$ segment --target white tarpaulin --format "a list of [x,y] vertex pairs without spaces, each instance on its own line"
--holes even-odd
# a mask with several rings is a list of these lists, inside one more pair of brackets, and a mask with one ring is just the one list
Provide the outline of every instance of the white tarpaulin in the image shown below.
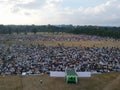
[[91,72],[77,72],[78,77],[91,77]]
[[65,72],[52,71],[50,71],[50,76],[53,77],[65,77]]
[[[65,72],[52,71],[50,71],[50,76],[53,77],[65,77]],[[77,72],[78,77],[91,77],[91,72]]]
[[22,76],[25,76],[26,74],[26,72],[22,72]]

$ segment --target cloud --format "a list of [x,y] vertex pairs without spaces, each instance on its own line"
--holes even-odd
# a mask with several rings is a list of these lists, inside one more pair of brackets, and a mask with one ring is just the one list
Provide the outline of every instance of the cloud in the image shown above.
[[16,8],[20,7],[18,8],[29,9],[40,9],[45,6],[57,6],[64,0],[16,0],[10,1],[12,0],[7,0],[2,2],[6,3],[4,2],[6,2],[7,5],[10,4],[14,7],[12,8],[14,8],[18,7]]
[[26,9],[38,9],[42,8],[45,4],[46,3],[45,0],[34,0],[34,1],[27,3],[21,3],[15,4],[14,8],[15,7],[18,7]]
[[20,8],[16,7],[17,8],[11,8],[11,12],[14,13],[16,13],[20,11]]
[[[86,24],[101,25],[119,25],[120,21],[119,23],[120,14],[119,11],[120,9],[116,8],[118,6],[119,2],[120,1],[114,0],[111,0],[107,1],[107,2],[97,6],[93,7],[89,7],[85,8],[81,7],[77,9],[73,9],[68,7],[66,8],[54,7],[56,8],[52,7],[49,7],[49,5],[45,6],[49,8],[50,9],[43,9],[43,12],[47,13],[46,14],[46,15],[42,15],[45,16],[40,19],[45,21],[42,21],[44,22],[38,21],[38,23],[45,23],[47,22],[48,25],[48,23],[57,24],[82,24],[82,25]],[[50,15],[48,16],[47,17],[46,19],[46,16],[47,15]]]
[[35,1],[33,0],[0,0],[1,3],[10,4],[19,4],[17,3],[25,4]]
[[[120,11],[120,1],[118,0],[108,0],[107,2],[103,2],[102,4],[92,7],[81,7],[81,6],[78,8],[66,7],[62,7],[62,3],[64,3],[64,0],[11,0],[0,0],[0,7],[5,9],[0,9],[0,13],[3,13],[1,14],[0,15],[0,20],[2,17],[2,21],[0,21],[0,23],[5,22],[3,18],[4,17],[6,16],[8,20],[12,20],[9,18],[11,18],[14,20],[10,22],[7,21],[7,23],[11,23],[16,24],[16,21],[17,21],[18,24],[38,24],[73,24],[88,25],[86,24],[95,25],[119,25],[120,27]],[[6,4],[6,8],[4,8],[5,6]],[[21,18],[23,17],[24,19]],[[17,20],[15,20],[16,18]],[[4,15],[5,14],[7,15]]]
[[119,6],[120,2],[119,0],[111,0],[107,1],[107,2],[97,6],[93,7],[89,7],[85,8],[81,7],[82,8],[76,9],[68,8],[67,10],[63,10],[64,14],[60,15],[62,16],[62,20],[64,20],[64,23],[69,24],[69,23],[80,24],[84,24],[82,25],[86,24],[101,25],[119,25],[120,27],[120,16],[119,18],[120,14],[120,8],[116,8]]

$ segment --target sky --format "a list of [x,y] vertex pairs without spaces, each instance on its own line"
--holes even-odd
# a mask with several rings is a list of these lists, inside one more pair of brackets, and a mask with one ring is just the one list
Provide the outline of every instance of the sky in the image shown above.
[[120,26],[120,0],[0,0],[0,24],[9,25],[13,24],[18,25],[29,25],[33,24],[38,25],[45,25],[49,24],[56,25],[64,24],[83,25],[91,25],[110,26]]

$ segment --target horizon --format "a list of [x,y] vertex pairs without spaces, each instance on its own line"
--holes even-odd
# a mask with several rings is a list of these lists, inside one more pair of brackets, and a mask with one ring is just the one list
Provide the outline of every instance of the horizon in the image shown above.
[[40,24],[42,25],[38,24],[0,24],[0,25],[9,26],[33,26],[31,25],[38,26],[49,26],[47,25],[56,26],[70,26],[68,25],[77,26],[92,26],[105,27],[120,27],[120,26],[110,25],[111,26],[101,25],[80,25],[68,24]]

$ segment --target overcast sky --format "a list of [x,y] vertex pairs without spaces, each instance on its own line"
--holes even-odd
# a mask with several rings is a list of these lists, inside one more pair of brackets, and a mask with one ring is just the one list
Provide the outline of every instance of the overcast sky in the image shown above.
[[64,24],[83,25],[95,25],[114,26],[120,26],[120,0],[0,0],[0,24],[17,24],[15,25],[22,24],[34,24],[38,25],[49,24]]

